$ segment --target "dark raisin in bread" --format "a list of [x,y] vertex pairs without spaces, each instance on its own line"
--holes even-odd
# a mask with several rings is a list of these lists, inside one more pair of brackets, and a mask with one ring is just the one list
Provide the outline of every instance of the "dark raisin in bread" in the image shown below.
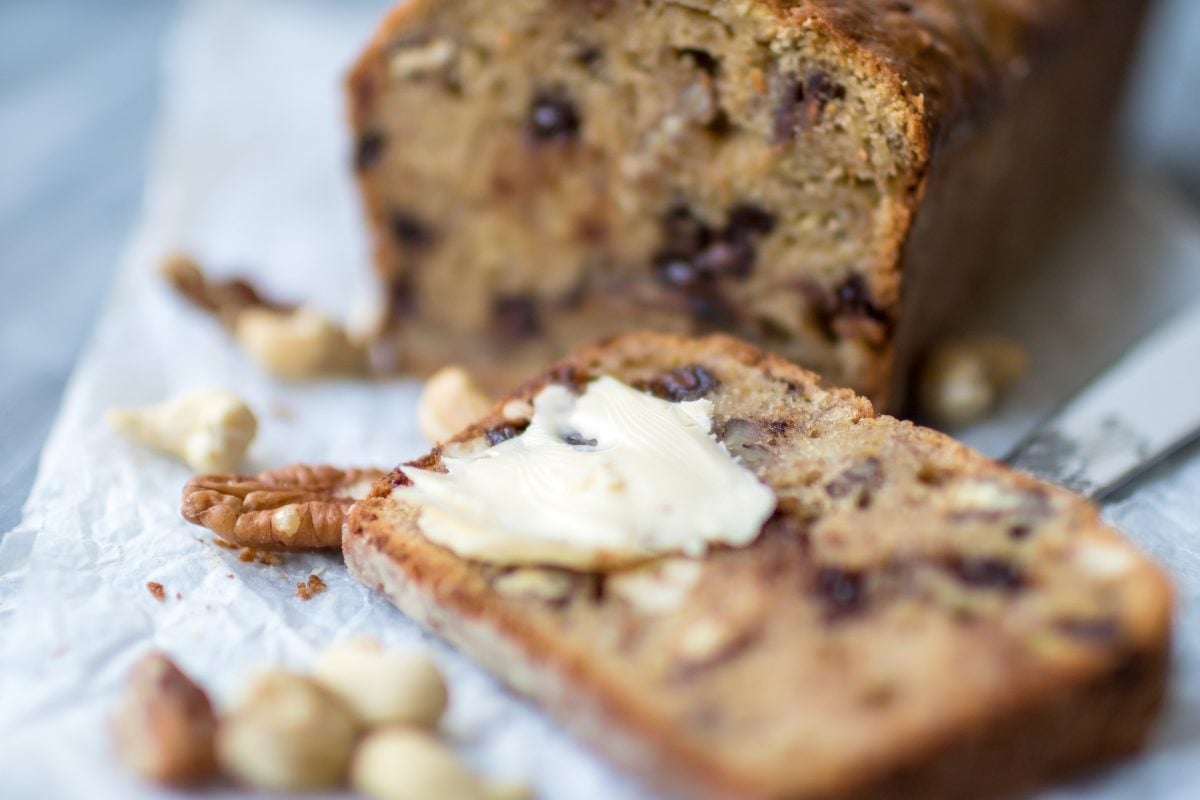
[[870,403],[849,391],[823,389],[813,374],[731,338],[633,334],[582,350],[499,404],[492,414],[414,465],[437,470],[443,451],[491,446],[519,432],[506,412],[550,382],[577,387],[604,374],[667,398],[712,400],[715,434],[777,494],[779,508],[751,545],[624,571],[585,573],[538,568],[504,569],[458,558],[420,534],[413,509],[392,496],[413,466],[399,467],[350,511],[342,541],[347,564],[360,581],[387,594],[405,613],[458,646],[614,761],[654,784],[689,796],[723,798],[978,798],[1006,796],[1133,752],[1139,747],[1163,699],[1172,593],[1162,573],[1101,521],[1090,503],[990,461],[941,434],[873,413]]
[[392,10],[347,80],[358,170],[388,308],[376,355],[384,366],[425,373],[447,362],[464,363],[495,389],[506,388],[582,342],[620,330],[727,331],[747,338],[893,407],[910,362],[985,274],[1011,271],[1024,264],[1097,166],[1144,0],[568,0],[411,0]]

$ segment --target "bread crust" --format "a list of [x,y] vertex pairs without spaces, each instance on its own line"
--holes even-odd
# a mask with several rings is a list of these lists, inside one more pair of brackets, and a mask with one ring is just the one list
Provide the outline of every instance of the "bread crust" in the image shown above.
[[[886,717],[878,724],[894,733],[849,761],[835,753],[799,750],[769,771],[756,770],[704,738],[656,705],[655,693],[686,691],[658,675],[627,669],[621,647],[604,645],[601,626],[582,640],[571,635],[571,625],[597,625],[618,601],[609,596],[590,600],[581,616],[504,597],[493,586],[495,569],[463,560],[422,538],[412,509],[391,499],[392,488],[405,480],[401,466],[350,510],[343,534],[343,551],[351,572],[366,585],[387,595],[404,613],[457,646],[618,765],[656,787],[682,796],[708,798],[980,798],[1009,796],[1137,750],[1162,703],[1167,672],[1171,595],[1166,577],[1128,548],[1085,501],[1004,470],[943,435],[875,415],[868,402],[845,390],[823,390],[814,375],[729,337],[688,338],[661,334],[630,334],[587,347],[505,398],[530,398],[547,382],[577,383],[598,370],[636,375],[698,363],[721,375],[740,368],[796,388],[796,394],[847,411],[840,425],[887,426],[890,435],[979,477],[1003,476],[1006,486],[1047,496],[1070,539],[1118,549],[1136,562],[1121,584],[1120,636],[1058,660],[1057,655],[1030,670],[1012,650],[1029,644],[994,630],[995,666],[1005,683],[977,695],[949,685],[950,697],[922,710],[941,721],[907,730],[900,720]],[[742,551],[718,551],[705,558],[706,580],[727,598],[766,592],[770,618],[788,614],[791,593],[738,571],[748,562],[757,570],[800,569],[778,546],[779,539],[766,534]],[[709,667],[700,680],[718,683],[723,673],[772,687],[774,678],[740,657]],[[500,403],[491,415],[448,442],[449,447],[471,442],[505,422]],[[723,711],[751,699],[745,687],[712,694]],[[935,682],[954,675],[956,668],[931,655],[925,680]],[[886,627],[874,627],[862,653],[884,653]],[[829,627],[794,636],[828,637],[833,644],[850,629]],[[595,596],[594,577],[576,574],[579,598]],[[440,449],[414,464],[438,469]],[[706,697],[707,685],[691,684],[696,697]],[[781,647],[766,635],[755,647]],[[781,669],[788,656],[767,662]],[[806,713],[801,706],[780,715]]]

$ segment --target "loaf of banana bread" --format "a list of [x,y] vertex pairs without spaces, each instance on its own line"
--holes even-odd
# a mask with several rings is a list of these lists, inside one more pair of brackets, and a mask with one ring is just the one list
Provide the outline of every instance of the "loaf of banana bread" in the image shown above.
[[[654,784],[688,797],[790,800],[1004,797],[1137,750],[1161,704],[1167,665],[1172,592],[1164,575],[1100,520],[1093,505],[999,465],[941,434],[874,413],[869,403],[845,390],[824,389],[815,375],[723,335],[694,339],[664,334],[630,334],[583,350],[500,402],[492,413],[416,462],[401,466],[349,510],[342,548],[352,574],[540,704],[602,753]],[[596,491],[595,482],[580,481],[580,495],[561,496],[552,470],[532,466],[547,429],[537,416],[572,393],[583,399],[614,380],[694,412],[696,402],[711,411],[711,435],[774,495],[774,511],[753,535],[686,556],[669,555],[638,565],[599,559],[586,568],[545,547],[528,564],[529,546],[515,536],[548,519],[552,536]],[[508,495],[538,498],[521,514],[486,513],[470,538],[446,527],[414,493],[437,472],[453,477],[467,459],[500,464],[500,448],[522,468]],[[587,428],[557,427],[556,466],[614,456],[620,444],[604,421],[591,416]],[[666,429],[638,438],[643,447],[677,454]],[[617,485],[610,506],[631,508],[644,486]],[[726,505],[736,502],[732,484],[726,492],[704,490]],[[680,510],[679,496],[660,496],[662,506]]]
[[492,387],[506,386],[584,340],[630,328],[735,332],[894,408],[910,364],[952,309],[968,301],[980,275],[1017,268],[1063,215],[1099,159],[1144,0],[409,0],[388,15],[347,80],[357,168],[388,306],[375,357],[384,366],[422,373],[449,361],[464,363]]

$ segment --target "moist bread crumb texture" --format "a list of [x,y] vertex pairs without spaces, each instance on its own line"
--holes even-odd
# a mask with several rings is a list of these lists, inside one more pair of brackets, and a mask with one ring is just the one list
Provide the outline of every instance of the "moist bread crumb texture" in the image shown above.
[[874,413],[869,402],[844,389],[825,389],[812,374],[728,337],[689,338],[665,334],[632,334],[584,349],[499,403],[491,415],[413,464],[437,470],[442,453],[489,447],[521,429],[501,411],[550,382],[579,386],[602,373],[675,401],[705,397],[714,403],[714,432],[778,497],[778,510],[750,547],[716,550],[701,560],[661,562],[657,588],[642,575],[536,570],[530,577],[556,576],[556,592],[509,591],[518,572],[463,560],[426,540],[415,526],[416,511],[390,497],[407,480],[400,466],[350,511],[342,545],[353,574],[541,704],[578,735],[652,784],[703,798],[1003,797],[1137,749],[1161,702],[1166,665],[1171,597],[1164,575],[1101,522],[1090,503],[993,463],[941,434]]
[[[463,363],[493,388],[506,388],[581,343],[623,329],[736,333],[889,405],[899,400],[892,379],[981,274],[1001,268],[1017,241],[1034,247],[1046,216],[1062,216],[1080,176],[1094,169],[1142,0],[1070,0],[1032,5],[1026,0],[647,0],[411,0],[391,12],[348,79],[356,161],[387,304],[386,323],[374,355],[379,366],[427,373],[448,362]],[[901,298],[911,278],[922,298]]]

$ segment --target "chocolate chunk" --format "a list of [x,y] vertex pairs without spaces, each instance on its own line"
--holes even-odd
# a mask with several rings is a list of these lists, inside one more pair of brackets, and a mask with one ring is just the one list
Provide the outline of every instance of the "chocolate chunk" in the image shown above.
[[1021,569],[1009,562],[997,558],[985,557],[953,557],[947,561],[947,567],[956,578],[966,585],[977,588],[1002,590],[1008,592],[1014,592],[1025,587],[1027,581]]
[[576,63],[590,72],[594,72],[603,60],[603,51],[598,45],[584,45],[575,56]]
[[536,337],[541,331],[540,313],[536,303],[532,298],[523,295],[519,296],[498,297],[493,304],[493,324],[501,335],[510,339],[526,339]]
[[874,304],[865,280],[862,275],[855,273],[847,277],[835,290],[835,296],[836,300],[835,313],[842,316],[862,316],[882,322],[888,322],[887,313]]
[[726,226],[726,234],[728,238],[739,239],[752,239],[756,236],[768,235],[776,226],[776,219],[774,215],[758,206],[745,203],[734,205],[729,211]]
[[574,447],[596,447],[598,443],[595,438],[586,438],[577,432],[569,432],[562,436],[563,441],[567,444]]
[[379,161],[385,150],[386,140],[382,133],[374,131],[365,131],[359,135],[355,145],[354,164],[357,171],[362,172],[370,168]]
[[733,131],[733,124],[728,112],[721,108],[718,108],[709,122],[704,125],[704,129],[712,135],[720,138],[727,136]]
[[700,365],[691,365],[662,374],[644,386],[657,397],[675,402],[695,400],[710,392],[719,385],[719,380],[706,368]]
[[815,590],[825,606],[827,620],[834,621],[859,612],[865,608],[867,595],[864,576],[861,572],[826,566],[818,569],[815,582]]
[[813,127],[822,121],[827,103],[832,99],[845,99],[845,88],[839,84],[834,83],[825,72],[817,72],[809,76],[805,85],[804,100],[804,122],[809,127]]
[[571,141],[578,137],[580,125],[580,118],[574,104],[562,89],[542,89],[537,92],[531,101],[527,117],[527,128],[530,138],[539,143]]
[[675,51],[682,57],[684,57],[691,61],[700,69],[711,76],[715,76],[719,71],[720,64],[718,59],[707,51],[699,48],[685,47],[687,48],[679,48]]
[[793,76],[783,81],[777,96],[774,117],[774,137],[779,144],[794,140],[799,132],[816,126],[823,120],[826,106],[830,100],[845,98],[845,88],[831,80],[827,73],[817,71],[803,80]]
[[736,311],[719,286],[719,280],[724,278],[743,279],[751,273],[755,261],[757,238],[774,228],[774,217],[769,212],[749,204],[738,204],[730,209],[725,227],[717,231],[684,205],[673,206],[661,217],[662,245],[653,260],[654,272],[660,283],[686,293],[684,298],[691,316],[702,329],[733,325],[737,319]]
[[1032,531],[1031,527],[1029,525],[1021,524],[1011,526],[1008,530],[1008,535],[1015,540],[1022,540],[1028,537]]
[[404,210],[393,210],[389,218],[390,229],[394,238],[404,247],[411,250],[421,249],[429,245],[433,238],[431,230],[419,217],[412,213]]
[[736,323],[737,319],[736,311],[712,281],[705,281],[700,286],[701,291],[694,292],[687,297],[688,310],[699,331],[704,331],[730,327]]
[[685,257],[693,256],[711,242],[713,233],[710,227],[687,207],[683,205],[675,205],[662,216],[661,223],[664,252]]
[[486,437],[490,445],[494,446],[514,437],[521,433],[523,429],[513,425],[510,424],[491,429],[486,432]]

